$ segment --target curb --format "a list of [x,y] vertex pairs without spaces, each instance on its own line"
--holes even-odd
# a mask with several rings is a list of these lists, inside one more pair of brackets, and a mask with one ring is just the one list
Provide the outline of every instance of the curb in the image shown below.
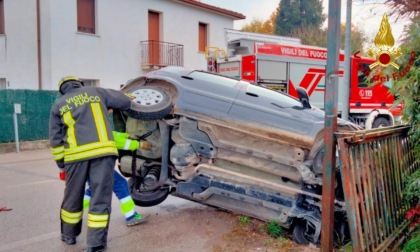
[[[19,151],[35,150],[44,149],[49,149],[50,145],[49,144],[49,140],[39,140],[37,141],[36,141],[19,142]],[[0,143],[0,154],[14,152],[16,152],[16,146],[15,142],[10,142],[12,143]]]

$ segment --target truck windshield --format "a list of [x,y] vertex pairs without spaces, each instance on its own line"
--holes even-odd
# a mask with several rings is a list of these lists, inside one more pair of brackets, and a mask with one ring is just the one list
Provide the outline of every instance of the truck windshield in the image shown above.
[[360,62],[359,64],[358,62],[358,87],[361,88],[371,88],[373,83],[372,81],[373,81],[371,77],[371,71],[368,64]]

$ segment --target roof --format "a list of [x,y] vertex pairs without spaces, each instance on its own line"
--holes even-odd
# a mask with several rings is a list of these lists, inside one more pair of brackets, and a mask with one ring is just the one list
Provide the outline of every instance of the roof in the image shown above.
[[188,5],[191,5],[200,8],[218,13],[232,17],[237,20],[238,20],[247,19],[245,18],[247,17],[240,13],[229,10],[211,5],[203,3],[199,1],[195,0],[174,0]]

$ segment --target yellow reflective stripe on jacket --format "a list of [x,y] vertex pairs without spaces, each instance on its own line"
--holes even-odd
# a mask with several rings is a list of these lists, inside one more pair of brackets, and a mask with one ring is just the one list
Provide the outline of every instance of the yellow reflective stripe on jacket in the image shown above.
[[101,148],[92,150],[88,150],[84,152],[76,154],[65,155],[65,162],[69,162],[86,159],[86,158],[100,156],[106,154],[113,154],[118,155],[118,152],[116,148],[114,147],[105,147]]
[[61,209],[61,218],[63,221],[64,222],[70,224],[75,224],[79,223],[82,219],[82,216],[83,212],[82,211],[78,212],[69,212],[63,209]]
[[95,122],[98,133],[100,143],[101,142],[108,141],[107,129],[106,126],[103,115],[101,107],[99,103],[91,103],[91,106]]
[[108,223],[109,215],[107,214],[94,214],[88,213],[88,227],[93,228],[106,228]]
[[50,148],[53,155],[54,160],[60,160],[64,158],[64,146],[57,146],[59,147],[51,148]]
[[64,150],[65,154],[66,158],[67,156],[68,155],[79,154],[87,151],[104,148],[107,147],[111,147],[116,149],[116,145],[114,141],[108,141],[106,142],[97,142],[83,145],[75,147],[76,148],[68,148]]
[[77,143],[75,133],[75,129],[74,124],[75,126],[75,121],[72,116],[70,112],[68,112],[63,115],[63,117],[64,123],[68,126],[67,135],[67,141],[69,145],[70,148],[78,146],[77,145]]

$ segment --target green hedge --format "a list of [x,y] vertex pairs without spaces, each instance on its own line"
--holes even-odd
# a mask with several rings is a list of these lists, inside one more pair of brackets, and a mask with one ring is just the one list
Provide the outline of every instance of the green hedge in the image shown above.
[[55,91],[15,90],[0,90],[0,143],[15,142],[14,124],[13,117],[15,103],[21,104],[21,114],[17,114],[19,141],[31,141],[48,139],[49,124],[49,114],[51,106],[59,96],[59,92]]

